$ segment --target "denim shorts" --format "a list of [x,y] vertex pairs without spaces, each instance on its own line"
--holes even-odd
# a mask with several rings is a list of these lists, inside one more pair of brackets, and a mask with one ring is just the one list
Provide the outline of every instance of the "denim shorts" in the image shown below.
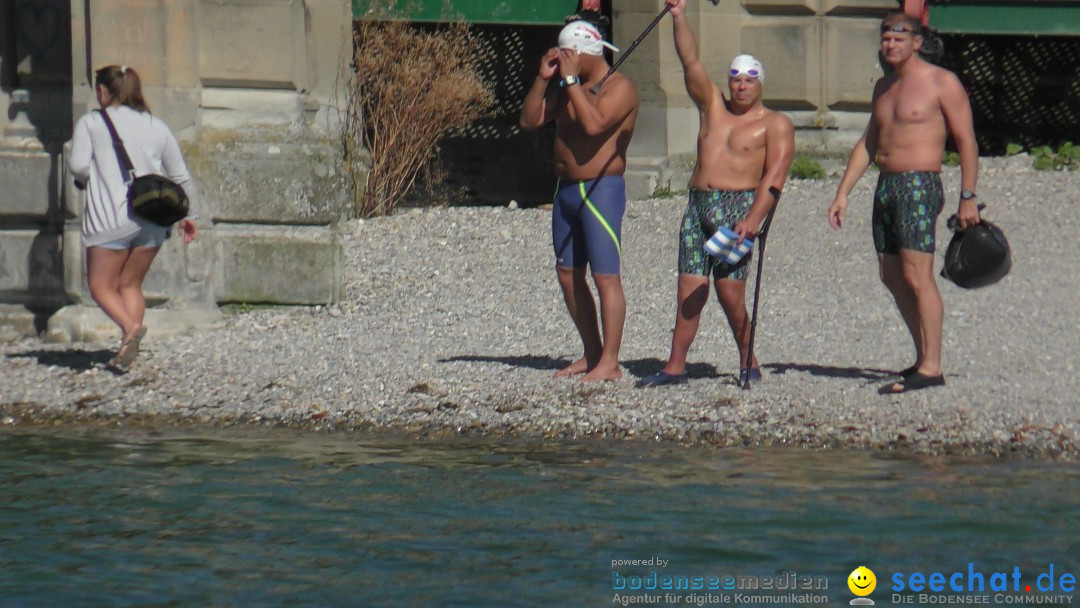
[[98,246],[106,249],[115,250],[125,250],[138,247],[161,247],[171,234],[171,227],[160,226],[153,223],[136,220],[140,227],[140,231],[128,237],[104,243]]

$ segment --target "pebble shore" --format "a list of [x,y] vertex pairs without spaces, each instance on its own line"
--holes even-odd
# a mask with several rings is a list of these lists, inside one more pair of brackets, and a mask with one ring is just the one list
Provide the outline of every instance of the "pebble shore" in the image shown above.
[[[879,282],[870,233],[873,174],[865,176],[854,191],[843,231],[830,230],[825,214],[839,180],[789,181],[772,228],[765,262],[756,348],[766,378],[747,391],[736,385],[737,353],[721,309],[711,300],[690,356],[688,384],[640,390],[633,383],[665,365],[674,321],[678,226],[686,195],[629,202],[625,219],[623,279],[628,305],[620,381],[587,384],[551,375],[580,355],[580,346],[554,278],[549,211],[540,208],[466,207],[404,210],[389,218],[345,223],[346,298],[334,307],[277,307],[230,313],[221,328],[194,336],[158,336],[151,326],[142,354],[130,373],[118,376],[100,367],[112,354],[115,344],[46,344],[33,338],[0,344],[0,427],[71,424],[236,426],[259,425],[312,429],[403,431],[425,436],[478,435],[557,439],[588,437],[728,445],[787,445],[1080,460],[1080,381],[1077,376],[1080,347],[1080,274],[1077,270],[1080,173],[1034,171],[1029,156],[982,159],[978,191],[987,218],[1003,227],[1013,248],[1013,270],[1000,284],[970,292],[940,280],[946,311],[943,364],[948,385],[897,396],[880,396],[877,389],[914,360],[910,341],[890,296]],[[938,230],[937,270],[950,236],[943,219],[954,212],[959,189],[959,169],[945,168],[947,202]]]

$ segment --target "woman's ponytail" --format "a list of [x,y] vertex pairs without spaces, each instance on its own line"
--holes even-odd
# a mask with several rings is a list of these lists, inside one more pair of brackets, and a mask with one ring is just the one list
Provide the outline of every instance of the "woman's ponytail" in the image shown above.
[[141,89],[141,79],[135,70],[125,65],[121,66],[109,65],[97,71],[95,81],[96,86],[104,86],[114,100],[121,104],[126,105],[138,111],[146,112],[150,111]]

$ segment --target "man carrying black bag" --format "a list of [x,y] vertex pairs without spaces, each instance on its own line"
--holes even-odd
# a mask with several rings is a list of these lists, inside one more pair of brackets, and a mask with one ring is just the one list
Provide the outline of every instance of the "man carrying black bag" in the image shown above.
[[[940,275],[962,288],[971,289],[988,286],[1002,279],[1011,270],[1011,251],[1004,233],[1000,228],[984,219],[980,223],[961,230],[955,216],[948,219],[948,227],[955,232],[946,250],[944,265]],[[979,205],[979,211],[983,209],[984,205]]]
[[[127,66],[112,66],[97,70],[95,81],[97,98],[101,108],[82,117],[75,125],[69,167],[76,181],[86,187],[86,206],[83,212],[82,238],[86,248],[87,276],[91,295],[106,315],[120,327],[122,334],[120,349],[107,366],[123,372],[134,362],[147,329],[143,324],[145,305],[142,283],[159,249],[170,234],[171,226],[161,226],[132,212],[128,189],[134,175],[162,175],[188,193],[192,191],[191,180],[174,136],[164,122],[150,114],[142,93],[139,75]],[[192,218],[184,218],[175,225],[187,244],[195,238],[198,229]],[[123,155],[113,143],[123,139]]]
[[874,87],[871,118],[863,135],[854,148],[827,218],[834,229],[841,228],[850,192],[873,160],[881,170],[874,200],[873,229],[881,279],[891,293],[915,345],[916,362],[898,373],[902,380],[880,388],[886,394],[902,393],[945,384],[941,363],[941,351],[944,308],[933,271],[936,221],[945,203],[940,173],[947,134],[951,133],[957,144],[961,168],[961,191],[956,220],[961,230],[980,223],[975,194],[978,168],[978,153],[968,95],[955,74],[921,59],[918,53],[924,41],[920,22],[902,13],[889,13],[881,23],[880,54],[887,70]]

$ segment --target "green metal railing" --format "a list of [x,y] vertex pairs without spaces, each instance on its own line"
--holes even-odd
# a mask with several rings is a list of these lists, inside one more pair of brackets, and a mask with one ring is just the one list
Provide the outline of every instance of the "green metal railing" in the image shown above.
[[1043,35],[1064,36],[1080,36],[1080,0],[1029,0],[1025,1],[977,0],[930,0],[930,25],[937,28],[939,32],[949,34]]
[[352,4],[354,20],[367,17],[370,6],[390,7],[393,15],[416,22],[441,22],[461,18],[470,23],[539,25],[562,25],[566,16],[575,13],[579,0],[353,0]]

